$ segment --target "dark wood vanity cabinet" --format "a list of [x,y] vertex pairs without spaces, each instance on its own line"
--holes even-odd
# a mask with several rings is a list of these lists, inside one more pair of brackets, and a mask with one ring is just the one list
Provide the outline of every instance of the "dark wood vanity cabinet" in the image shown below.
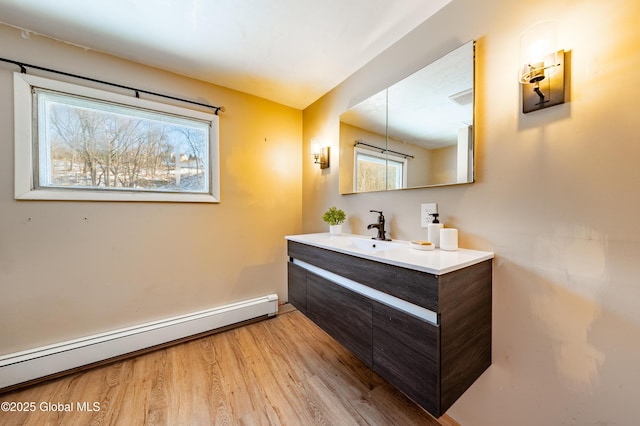
[[313,274],[309,274],[307,281],[307,316],[365,363],[368,367],[372,367],[372,307],[369,299]]
[[[288,240],[288,279],[289,301],[303,313],[375,371],[414,401],[436,417],[441,416],[491,364],[491,259],[438,276]],[[428,321],[387,303],[382,303],[326,278],[321,275],[339,276],[434,312],[435,322]]]
[[428,411],[435,414],[439,411],[438,403],[439,327],[379,303],[373,302],[374,310],[372,326],[373,332],[373,370],[385,378],[409,397]]
[[304,269],[290,262],[288,262],[288,301],[301,312],[306,315],[307,311],[307,271]]

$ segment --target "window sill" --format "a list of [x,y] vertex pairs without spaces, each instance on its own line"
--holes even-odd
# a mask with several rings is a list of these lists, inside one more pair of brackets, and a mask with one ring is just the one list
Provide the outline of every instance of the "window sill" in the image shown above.
[[15,200],[41,200],[64,201],[111,201],[134,202],[175,202],[198,203],[219,203],[219,200],[209,194],[168,193],[148,192],[116,191],[111,191],[107,192],[103,191],[77,190],[65,190],[44,189],[40,190],[32,190],[24,192],[19,195],[16,191]]

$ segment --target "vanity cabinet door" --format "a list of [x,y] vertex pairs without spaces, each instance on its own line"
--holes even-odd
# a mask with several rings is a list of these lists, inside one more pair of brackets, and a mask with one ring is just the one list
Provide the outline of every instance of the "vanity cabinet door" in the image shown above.
[[440,416],[439,391],[439,330],[438,326],[378,303],[373,302],[373,370],[377,372],[388,381],[436,417]]
[[290,262],[288,264],[288,301],[300,311],[304,314],[306,314],[307,308],[307,271],[304,269]]
[[372,312],[371,301],[364,297],[313,274],[307,273],[307,316],[330,335],[353,353],[369,367],[372,367]]

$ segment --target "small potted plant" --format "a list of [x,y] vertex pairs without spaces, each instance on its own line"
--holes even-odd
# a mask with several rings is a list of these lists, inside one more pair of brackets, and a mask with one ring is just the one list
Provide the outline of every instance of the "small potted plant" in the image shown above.
[[342,231],[342,223],[346,220],[346,215],[344,211],[335,207],[331,207],[328,211],[325,212],[323,216],[323,220],[330,225],[330,234],[340,234]]

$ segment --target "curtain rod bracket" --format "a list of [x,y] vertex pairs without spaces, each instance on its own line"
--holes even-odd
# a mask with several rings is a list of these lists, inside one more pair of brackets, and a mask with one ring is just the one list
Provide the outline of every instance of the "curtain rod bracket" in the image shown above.
[[20,68],[20,72],[23,74],[27,74],[27,71],[24,65],[19,63],[15,64],[18,65]]

